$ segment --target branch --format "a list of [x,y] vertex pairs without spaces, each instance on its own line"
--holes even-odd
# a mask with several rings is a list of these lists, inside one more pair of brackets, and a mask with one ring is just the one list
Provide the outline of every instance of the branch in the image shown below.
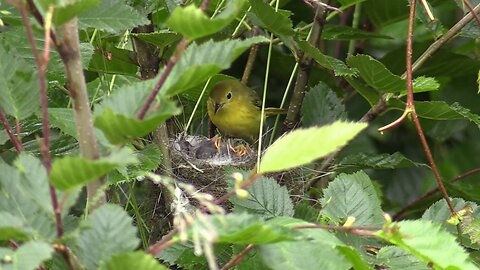
[[[312,65],[313,61],[311,57],[305,54],[304,54],[299,61],[299,65],[300,69],[297,75],[295,86],[290,103],[286,117],[284,121],[283,128],[286,131],[293,129],[298,121],[300,108],[305,94],[305,89],[308,82],[309,75]],[[321,33],[322,33],[325,22],[326,9],[324,5],[318,4],[316,8],[310,35],[307,41],[315,47],[318,47]]]
[[[19,7],[23,23],[27,33],[27,37],[31,45],[35,61],[38,71],[40,89],[42,116],[42,123],[43,141],[40,147],[43,157],[43,162],[47,172],[47,175],[50,175],[51,167],[51,160],[49,142],[49,130],[48,107],[48,103],[46,79],[46,72],[49,60],[50,42],[50,27],[51,17],[53,13],[53,7],[51,6],[48,11],[47,17],[47,21],[45,29],[45,43],[43,59],[41,57],[35,42],[26,7],[21,3]],[[61,215],[55,188],[54,188],[49,181],[49,191],[50,195],[55,218],[56,229],[57,237],[60,238],[63,234],[63,230],[61,218]]]
[[4,113],[2,109],[0,107],[0,120],[2,123],[7,133],[15,148],[17,152],[17,153],[21,153],[23,151],[23,147],[22,143],[13,133],[11,127],[8,122]]
[[[256,44],[252,46],[249,53],[246,65],[244,71],[241,81],[243,84],[247,85],[248,81],[249,78],[252,71],[255,60],[258,52],[259,44]],[[253,36],[256,36],[257,34],[258,29],[255,27],[254,26],[252,33],[253,31]]]
[[[93,126],[93,119],[90,107],[87,90],[80,55],[80,51],[77,22],[76,17],[68,22],[62,25],[63,31],[63,37],[57,48],[65,68],[69,91],[73,106],[73,111],[77,129],[80,151],[83,157],[93,160],[99,158],[96,139]],[[94,209],[99,206],[106,203],[106,197],[104,192],[97,194],[103,184],[102,179],[98,179],[87,184],[87,195],[90,209]]]
[[221,268],[221,270],[227,270],[241,263],[241,262],[243,258],[249,251],[255,247],[255,245],[253,244],[249,244],[245,249],[236,256],[234,257]]
[[159,241],[146,250],[146,253],[150,254],[154,256],[159,253],[166,248],[175,243],[172,239],[178,232],[179,231],[175,228],[167,234]]
[[[423,201],[431,197],[441,190],[437,187],[427,192],[427,193],[411,202],[405,206],[400,210],[393,216],[393,220],[397,220],[401,217],[407,212],[413,208],[418,204]],[[454,183],[458,181],[473,175],[477,173],[480,173],[480,168],[475,168],[460,175],[454,178],[449,181],[450,183]]]
[[475,18],[478,24],[480,25],[480,18],[477,13],[479,11],[475,11],[471,4],[470,4],[468,0],[463,0],[463,3],[466,5],[470,12]]

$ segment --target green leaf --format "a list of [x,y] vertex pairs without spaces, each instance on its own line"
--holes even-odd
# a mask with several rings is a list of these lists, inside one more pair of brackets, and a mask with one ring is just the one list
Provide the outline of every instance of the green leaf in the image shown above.
[[0,240],[4,241],[13,239],[20,240],[25,240],[29,238],[28,228],[25,228],[23,223],[21,219],[7,212],[0,211]]
[[77,138],[77,131],[76,124],[74,119],[73,110],[68,108],[48,108],[48,110],[49,120],[52,125],[58,128],[63,132],[68,135],[73,136],[71,137]]
[[362,9],[365,10],[368,17],[376,27],[384,26],[401,20],[408,17],[408,7],[403,0],[391,0],[387,1],[381,0],[369,0],[364,3]]
[[[12,269],[31,270],[39,269],[38,268],[42,263],[52,257],[54,251],[52,247],[48,243],[37,241],[32,241],[21,245],[11,256],[12,260]],[[2,260],[0,260],[0,267],[2,267]],[[8,265],[6,267],[8,270]]]
[[[262,177],[247,189],[249,196],[245,199],[234,196],[229,199],[234,205],[234,211],[245,212],[262,216],[264,218],[269,218],[279,216],[293,216],[293,204],[289,196],[289,194],[285,186],[280,186],[274,179],[266,177]],[[248,175],[248,173],[244,171],[244,175]]]
[[468,255],[464,249],[457,243],[454,236],[441,228],[441,226],[428,221],[415,220],[413,221],[405,221],[394,223],[388,228],[377,233],[378,236],[390,242],[407,251],[426,263],[431,264],[433,269],[460,269],[465,270],[472,269],[478,269],[470,260]]
[[55,160],[52,166],[50,177],[52,185],[61,190],[69,190],[76,187],[81,186],[91,181],[95,180],[111,171],[118,166],[123,165],[132,164],[138,162],[133,153],[129,148],[122,148],[113,152],[109,156],[100,158],[95,160],[91,160],[81,157],[66,156]]
[[166,30],[161,30],[157,32],[147,33],[131,33],[130,36],[132,36],[157,46],[157,47],[162,48],[168,46],[181,39],[181,35],[177,33]]
[[335,151],[346,144],[361,131],[366,128],[367,124],[361,123],[351,123],[338,121],[333,124],[321,127],[314,127],[306,129],[297,129],[280,138],[271,145],[266,151],[260,163],[260,173],[264,173],[285,170],[307,164],[317,159],[325,156]]
[[78,16],[79,20],[79,29],[95,28],[106,32],[115,33],[141,25],[145,25],[149,24],[149,20],[144,16],[131,7],[126,4],[122,1],[110,0],[102,0],[100,5]]
[[138,247],[139,241],[136,228],[132,224],[132,218],[118,205],[107,204],[98,208],[92,213],[88,217],[83,223],[85,230],[81,231],[77,239],[76,244],[73,248],[81,263],[88,269],[96,269],[100,266],[102,262],[106,262],[110,260],[112,256],[131,251]]
[[378,169],[397,169],[411,167],[417,167],[424,166],[428,167],[428,165],[422,163],[418,163],[407,158],[403,154],[396,152],[392,154],[382,154],[360,153],[353,154],[345,157],[339,163],[340,167],[354,168],[361,169],[367,168]]
[[98,5],[102,1],[98,0],[76,0],[74,1],[66,1],[67,3],[71,3],[58,8],[54,9],[53,17],[52,21],[57,27],[64,23],[84,12]]
[[11,167],[0,160],[0,195],[0,211],[4,216],[7,213],[21,220],[11,220],[10,225],[4,224],[11,228],[12,224],[17,228],[15,232],[21,232],[19,239],[23,239],[27,236],[31,239],[53,239],[55,236],[55,225],[48,187],[48,181],[46,172],[42,163],[38,159],[22,153],[15,162],[15,167]]
[[4,45],[0,51],[0,77],[2,78],[0,81],[0,107],[5,113],[14,117],[18,120],[21,120],[26,118],[38,110],[40,106],[40,92],[38,84],[38,80],[36,71],[33,66],[27,63],[21,58],[18,55],[17,50]]
[[320,126],[331,123],[337,120],[346,120],[347,116],[344,105],[332,90],[324,83],[321,82],[309,90],[305,95],[301,110],[302,120],[303,126],[309,127],[312,126]]
[[426,263],[421,261],[417,258],[411,254],[404,250],[398,247],[394,246],[388,246],[381,248],[378,252],[376,256],[377,261],[376,264],[389,267],[388,269],[395,270],[428,270],[432,268]]
[[274,244],[264,245],[260,246],[260,255],[262,258],[264,263],[273,269],[279,270],[306,269],[304,270],[318,269],[333,270],[350,269],[352,266],[337,250],[331,247],[317,243],[308,241],[296,241],[292,242],[282,242]]
[[320,201],[322,205],[322,212],[337,224],[342,224],[346,221],[348,217],[355,217],[354,225],[359,226],[379,226],[383,224],[383,212],[381,208],[381,203],[377,195],[374,187],[369,177],[362,171],[352,174],[339,174],[328,186],[324,191],[324,196]]
[[336,25],[326,24],[322,32],[322,39],[331,40],[360,40],[376,38],[381,39],[392,39],[392,37],[372,32],[367,32],[360,29],[342,25]]
[[377,91],[370,87],[364,82],[359,78],[349,77],[345,77],[345,79],[359,94],[363,96],[370,105],[372,108],[376,105],[380,98],[380,94]]
[[[414,93],[425,92],[434,91],[439,90],[440,85],[435,78],[421,76],[416,78],[415,78],[413,82],[413,89]],[[406,95],[406,88],[401,94],[401,96]]]
[[306,41],[300,40],[298,43],[299,48],[304,52],[311,57],[321,66],[327,69],[334,71],[335,76],[341,76],[345,77],[352,76],[356,76],[357,74],[356,70],[350,68],[345,65],[342,61],[327,55],[325,55],[318,50],[317,48],[313,47],[310,43]]
[[191,225],[191,230],[202,234],[206,237],[205,232],[210,232],[216,234],[216,243],[251,244],[261,244],[272,243],[286,240],[290,240],[294,237],[290,231],[278,226],[266,224],[259,216],[242,213],[241,214],[233,213],[233,214],[209,216],[207,221],[198,219]]
[[357,69],[360,76],[367,84],[382,93],[398,93],[404,91],[406,88],[406,82],[398,76],[391,73],[382,63],[375,59],[367,55],[357,55],[353,56],[348,56],[347,61],[348,65],[352,67]]
[[154,258],[150,255],[140,251],[136,251],[138,252],[125,253],[113,256],[111,259],[100,268],[102,270],[129,270],[133,269],[152,270],[167,270],[168,268],[162,265]]
[[294,34],[294,31],[292,27],[292,21],[286,16],[280,12],[276,12],[274,8],[269,5],[262,0],[249,0],[251,7],[252,12],[254,13],[261,27],[266,28],[270,31],[277,35],[290,36]]
[[167,21],[166,24],[169,28],[181,34],[190,40],[192,40],[213,34],[219,31],[231,23],[242,9],[245,3],[245,0],[230,0],[227,4],[224,10],[217,16],[211,19],[199,8],[193,5],[190,5],[185,7],[177,6]]
[[94,125],[101,129],[110,142],[115,143],[120,143],[127,142],[137,137],[143,136],[154,130],[157,126],[165,121],[172,116],[180,113],[180,110],[173,101],[161,97],[159,102],[153,104],[143,120],[137,119],[137,113],[144,104],[152,90],[154,81],[150,80],[123,86],[111,95],[106,98],[95,110],[95,116]]
[[170,96],[175,95],[187,90],[205,81],[210,77],[216,74],[222,70],[230,67],[231,63],[253,44],[269,41],[263,37],[256,37],[243,40],[225,40],[218,42],[208,41],[199,45],[195,44],[190,45],[186,50],[179,61],[172,70],[161,89],[160,94]]

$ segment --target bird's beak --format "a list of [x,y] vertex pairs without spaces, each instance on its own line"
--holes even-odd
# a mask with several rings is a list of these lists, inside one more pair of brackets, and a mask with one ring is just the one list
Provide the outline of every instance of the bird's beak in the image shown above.
[[217,113],[218,111],[218,110],[222,108],[224,104],[222,103],[215,103],[214,108],[215,115]]

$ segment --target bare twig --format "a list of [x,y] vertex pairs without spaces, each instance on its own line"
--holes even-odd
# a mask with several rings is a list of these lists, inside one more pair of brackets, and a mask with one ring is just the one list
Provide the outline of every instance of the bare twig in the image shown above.
[[474,9],[468,0],[463,0],[463,3],[466,5],[470,12],[475,18],[478,24],[480,25],[480,18],[477,13],[479,11],[474,10]]
[[234,257],[224,265],[221,269],[222,270],[226,270],[231,268],[241,263],[241,262],[243,258],[249,251],[255,247],[255,245],[253,244],[249,244],[244,250]]
[[17,153],[21,153],[23,150],[23,146],[21,141],[14,135],[10,125],[9,124],[7,119],[2,109],[0,107],[0,120],[2,123],[7,133],[15,148],[17,152]]
[[[50,23],[46,23],[45,36],[45,44],[43,58],[41,58],[35,42],[31,26],[28,17],[28,13],[26,8],[24,5],[20,5],[20,11],[23,23],[27,33],[27,37],[31,45],[35,61],[38,71],[40,90],[42,114],[42,121],[43,141],[40,147],[43,157],[43,162],[48,175],[50,175],[51,167],[51,160],[49,144],[48,98],[47,97],[46,72],[49,60],[50,40],[50,29],[49,27]],[[55,188],[54,188],[49,181],[49,190],[53,208],[55,219],[57,237],[61,237],[63,234],[63,229],[61,219],[61,215]],[[49,8],[50,17],[53,12],[53,8]]]
[[[393,216],[393,220],[397,220],[401,217],[407,212],[413,208],[418,204],[423,201],[431,197],[440,191],[439,187],[437,187],[427,192],[427,193],[408,204],[401,209]],[[480,172],[480,168],[475,168],[460,175],[454,178],[449,181],[450,183],[454,183],[468,177]]]
[[[244,71],[241,81],[242,83],[246,85],[248,84],[248,80],[252,71],[254,65],[258,50],[259,46],[259,44],[254,44],[250,49],[249,55],[247,61]],[[255,26],[252,31],[254,37],[257,34],[258,30]]]
[[[304,54],[299,61],[299,65],[300,69],[297,75],[297,78],[288,110],[283,126],[284,131],[287,131],[293,129],[298,121],[300,109],[305,94],[305,90],[308,80],[313,61],[310,55]],[[325,22],[325,18],[326,10],[325,6],[317,3],[317,8],[316,8],[310,37],[307,41],[315,47],[318,47],[321,33],[322,33]],[[322,1],[317,1],[320,3]]]
[[179,231],[175,228],[168,233],[169,234],[164,235],[162,239],[150,247],[146,252],[154,256],[159,253],[166,248],[175,243],[172,239],[178,232]]

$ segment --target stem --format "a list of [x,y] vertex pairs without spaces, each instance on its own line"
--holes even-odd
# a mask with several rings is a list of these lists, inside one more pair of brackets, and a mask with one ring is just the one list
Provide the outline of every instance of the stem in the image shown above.
[[[41,58],[35,42],[31,26],[29,21],[26,7],[23,4],[19,7],[23,23],[26,30],[28,39],[32,48],[33,53],[38,72],[41,100],[42,122],[43,141],[40,147],[43,157],[43,162],[47,172],[47,175],[50,175],[51,167],[51,160],[49,144],[49,133],[48,104],[46,78],[46,71],[49,59],[50,41],[50,23],[45,23],[45,44],[43,58]],[[57,237],[60,238],[63,234],[63,230],[60,209],[58,203],[57,193],[49,181],[49,189],[55,220]],[[54,9],[50,7],[48,12],[51,16],[47,16],[47,20],[50,19]]]
[[302,225],[300,226],[296,226],[292,228],[297,229],[319,229],[332,230],[341,231],[354,235],[372,237],[376,237],[375,233],[379,230],[383,229],[380,227],[352,227],[344,226],[322,225]]
[[[393,220],[397,220],[414,207],[419,203],[431,197],[435,194],[440,191],[439,187],[437,187],[427,192],[427,193],[411,202],[405,206],[400,210],[393,216]],[[473,175],[477,173],[480,173],[480,168],[476,168],[462,174],[458,176],[457,176],[449,181],[450,183],[454,183],[458,181]]]
[[241,263],[241,262],[243,258],[249,251],[255,247],[255,245],[253,244],[249,244],[245,249],[236,256],[234,257],[221,268],[221,270],[227,270]]
[[[260,174],[253,174],[248,180],[244,182],[240,185],[240,189],[245,189],[249,187],[255,183],[262,175]],[[221,204],[227,200],[232,196],[236,194],[235,191],[230,191],[214,201],[214,203],[218,205]]]
[[163,236],[163,238],[150,247],[146,252],[154,256],[169,246],[175,243],[172,239],[178,232],[179,231],[175,228],[167,234]]
[[464,4],[466,5],[470,12],[475,18],[478,24],[480,25],[480,18],[477,14],[478,11],[475,11],[472,6],[469,2],[468,0],[463,0]]
[[[80,151],[83,157],[92,160],[97,159],[99,155],[98,152],[96,139],[93,126],[92,113],[90,108],[87,90],[80,56],[79,39],[78,34],[77,19],[75,18],[62,25],[63,31],[63,37],[57,48],[65,68],[69,91],[73,106],[74,116],[78,133]],[[89,209],[92,210],[106,203],[107,200],[104,192],[97,194],[103,183],[102,178],[87,184],[87,197],[89,205]]]
[[[300,69],[297,75],[297,79],[284,124],[284,130],[287,131],[293,129],[298,121],[300,108],[305,94],[305,90],[308,80],[309,75],[312,65],[313,61],[311,57],[305,54],[301,58],[299,64]],[[325,7],[319,3],[315,12],[311,32],[311,36],[307,41],[315,47],[318,47],[321,33],[323,29],[325,21]]]
[[17,152],[17,153],[21,153],[23,151],[23,147],[22,143],[13,133],[11,127],[8,122],[4,113],[2,109],[0,107],[0,120],[2,123],[7,133],[15,148]]
[[[358,28],[361,14],[361,5],[362,3],[360,2],[355,5],[355,7],[352,24],[352,28]],[[348,55],[353,55],[355,51],[356,40],[351,40],[349,43],[348,51]]]
[[[259,46],[260,45],[256,44],[251,47],[247,61],[243,75],[241,81],[243,84],[247,85],[249,77],[252,71],[253,67],[258,51]],[[257,30],[257,28],[253,28],[253,34],[255,37]],[[270,51],[270,46],[269,48],[269,53]]]

